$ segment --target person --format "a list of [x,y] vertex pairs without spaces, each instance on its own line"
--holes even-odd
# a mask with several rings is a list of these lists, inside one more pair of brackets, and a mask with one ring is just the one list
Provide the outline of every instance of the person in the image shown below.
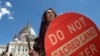
[[44,44],[45,34],[47,29],[49,25],[54,19],[57,15],[53,9],[51,8],[47,8],[49,9],[45,10],[42,16],[41,25],[40,26],[39,37],[35,39],[35,42],[33,46],[33,50],[31,50],[30,49],[29,54],[31,53],[34,55],[32,56],[36,56],[34,54],[36,54],[38,56],[46,56]]
[[7,53],[6,52],[2,52],[1,56],[7,56]]
[[39,56],[38,52],[37,52],[33,49],[34,50],[29,50],[28,54],[30,55],[28,56]]
[[13,56],[12,52],[11,54],[10,52],[9,56]]
[[40,27],[39,38],[38,38],[35,40],[36,42],[33,47],[35,51],[37,51],[39,55],[40,56],[45,56],[46,55],[45,50],[44,44],[45,36],[46,31],[49,25],[54,19],[57,15],[53,9],[52,8],[48,8],[48,9],[44,11],[42,18],[41,24]]

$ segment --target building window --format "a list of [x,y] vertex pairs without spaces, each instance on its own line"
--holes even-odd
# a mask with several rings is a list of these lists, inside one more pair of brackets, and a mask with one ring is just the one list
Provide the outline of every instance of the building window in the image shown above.
[[18,51],[20,51],[20,47],[19,45]]
[[24,47],[23,50],[24,52]]
[[18,48],[18,51],[20,51],[20,48]]
[[26,50],[27,52],[27,47]]

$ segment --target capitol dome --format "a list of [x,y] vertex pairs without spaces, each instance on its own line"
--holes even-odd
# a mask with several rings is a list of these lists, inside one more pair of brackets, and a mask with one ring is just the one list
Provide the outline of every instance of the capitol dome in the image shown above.
[[36,34],[34,30],[30,25],[29,22],[24,28],[23,27],[19,33],[19,35],[25,33],[23,34],[27,33],[31,35],[36,36]]
[[19,32],[17,36],[18,40],[22,41],[26,41],[26,34],[31,42],[32,41],[36,38],[36,34],[34,30],[30,25],[28,22],[25,27],[22,28],[20,32]]

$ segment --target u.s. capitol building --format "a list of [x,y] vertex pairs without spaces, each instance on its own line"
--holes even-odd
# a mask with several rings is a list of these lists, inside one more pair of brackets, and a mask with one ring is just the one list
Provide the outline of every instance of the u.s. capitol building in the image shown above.
[[1,56],[2,53],[6,51],[7,51],[7,56],[9,56],[10,52],[11,53],[15,56],[29,56],[28,53],[29,48],[28,50],[28,44],[26,40],[26,33],[28,37],[28,40],[29,38],[31,48],[33,48],[34,40],[36,37],[35,31],[34,30],[30,25],[28,22],[25,26],[25,27],[22,28],[20,32],[19,30],[19,33],[15,35],[13,40],[11,41],[6,45],[0,45],[0,56]]

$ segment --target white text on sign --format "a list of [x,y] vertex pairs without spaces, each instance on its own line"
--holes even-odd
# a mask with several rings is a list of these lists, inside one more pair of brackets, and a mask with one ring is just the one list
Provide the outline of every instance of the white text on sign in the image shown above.
[[77,56],[94,56],[98,51],[98,50],[94,44],[91,44],[91,45],[78,54]]
[[75,20],[74,22],[69,25],[67,25],[68,28],[71,34],[72,34],[78,30],[82,29],[85,25],[86,27],[86,24],[84,18],[85,17],[81,17],[79,20]]
[[49,37],[50,41],[52,44],[53,45],[57,44],[58,39],[59,40],[63,40],[64,39],[64,35],[62,31],[61,30],[57,30],[55,34],[50,34]]
[[94,27],[91,27],[85,31],[74,38],[68,42],[67,42],[63,45],[51,53],[52,56],[69,56],[77,50],[83,46],[90,41],[94,39],[97,35],[96,31]]

